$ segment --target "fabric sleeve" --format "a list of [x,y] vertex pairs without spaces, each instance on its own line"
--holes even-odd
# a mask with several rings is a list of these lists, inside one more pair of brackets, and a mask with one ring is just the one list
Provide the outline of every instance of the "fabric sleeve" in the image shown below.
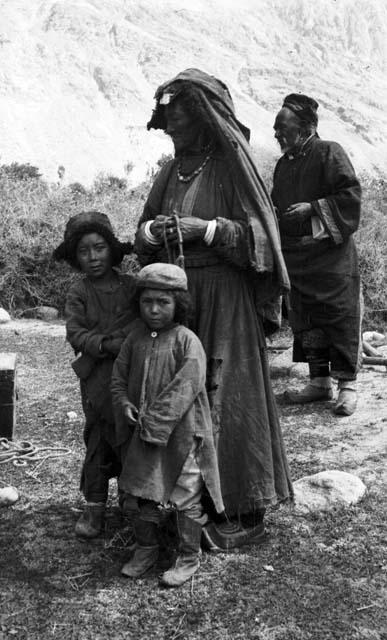
[[140,427],[140,436],[142,440],[160,446],[167,446],[168,440],[176,426],[180,423],[183,417],[191,408],[198,394],[205,388],[206,368],[206,361],[204,351],[198,339],[194,336],[188,336],[185,343],[181,362],[173,378],[147,408],[145,412],[139,419]]
[[76,353],[81,353],[91,355],[94,359],[107,357],[100,352],[99,348],[102,341],[106,336],[97,331],[90,330],[87,325],[86,314],[86,292],[82,281],[70,288],[66,298],[65,310],[67,339]]
[[330,143],[327,149],[327,154],[324,160],[323,167],[325,180],[328,190],[328,195],[312,202],[314,214],[318,216],[332,240],[336,244],[340,244],[357,230],[360,218],[361,196],[361,187],[348,156],[338,143]]
[[119,410],[121,416],[123,407],[131,405],[128,396],[128,383],[131,355],[131,344],[129,340],[125,340],[115,361],[113,366],[111,382],[111,389],[114,411]]
[[241,220],[234,220],[218,217],[216,220],[217,224],[213,240],[210,246],[219,255],[226,261],[240,267],[246,267],[248,264],[249,251],[248,242],[248,227],[247,223]]

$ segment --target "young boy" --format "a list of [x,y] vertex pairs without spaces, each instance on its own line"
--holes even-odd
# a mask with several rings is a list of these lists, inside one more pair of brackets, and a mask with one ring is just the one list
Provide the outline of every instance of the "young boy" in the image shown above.
[[124,575],[134,578],[140,577],[157,562],[158,554],[158,540],[157,531],[161,514],[160,505],[167,505],[176,508],[179,543],[179,554],[173,567],[164,573],[161,579],[162,584],[173,587],[180,586],[198,570],[202,527],[207,520],[201,502],[202,492],[205,485],[217,511],[221,514],[224,509],[221,496],[220,485],[209,407],[205,386],[206,374],[206,358],[202,345],[194,333],[181,324],[186,318],[189,303],[186,274],[176,265],[156,263],[145,267],[138,273],[136,297],[140,318],[123,345],[114,365],[112,377],[112,396],[117,417],[118,441],[127,441],[127,449],[119,482],[120,489],[126,493],[124,508],[127,514],[132,515],[137,544],[133,557],[121,570]]
[[132,251],[132,245],[120,243],[115,236],[110,221],[106,215],[97,211],[86,211],[71,217],[66,225],[64,240],[53,253],[56,260],[64,259],[73,267],[83,273],[84,277],[69,288],[65,308],[67,339],[79,357],[71,364],[80,379],[82,403],[86,419],[84,433],[86,452],[81,478],[81,488],[86,500],[86,508],[75,525],[75,534],[87,538],[93,538],[99,534],[103,526],[105,506],[108,495],[109,478],[119,475],[121,469],[119,452],[116,446],[114,422],[110,390],[111,375],[113,363],[128,332],[128,326],[134,317],[132,300],[135,286],[133,276],[123,275],[114,268],[121,263],[124,255]]

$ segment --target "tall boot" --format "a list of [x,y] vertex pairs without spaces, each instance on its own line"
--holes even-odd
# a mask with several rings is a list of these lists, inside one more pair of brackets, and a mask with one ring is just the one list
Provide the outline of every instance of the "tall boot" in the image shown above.
[[173,567],[164,573],[161,578],[161,584],[170,587],[177,587],[181,585],[192,577],[199,567],[200,549],[200,545],[202,530],[202,524],[199,520],[194,520],[184,515],[184,512],[177,512],[177,525],[179,540],[179,551]]
[[135,517],[133,525],[137,543],[133,556],[121,569],[121,573],[127,577],[136,578],[140,577],[156,564],[159,552],[158,531],[158,523],[143,520],[139,517]]
[[77,536],[88,538],[93,538],[99,535],[103,527],[105,510],[105,503],[90,503],[92,502],[86,504],[85,508],[78,520],[75,526],[75,532]]

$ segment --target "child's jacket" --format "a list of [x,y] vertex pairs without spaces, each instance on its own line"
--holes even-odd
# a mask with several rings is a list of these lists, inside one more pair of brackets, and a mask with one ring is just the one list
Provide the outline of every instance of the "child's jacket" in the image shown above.
[[82,387],[93,410],[103,416],[111,425],[114,421],[112,410],[110,389],[111,375],[114,359],[113,355],[100,352],[99,348],[103,338],[111,338],[115,340],[118,352],[122,343],[128,334],[129,326],[134,317],[132,306],[132,299],[134,292],[134,278],[128,275],[117,273],[116,287],[108,292],[102,291],[95,287],[91,281],[86,277],[72,285],[67,293],[65,310],[67,339],[73,348],[75,353],[83,355],[73,365],[82,383]]
[[[164,503],[168,501],[194,440],[198,440],[199,445],[197,459],[205,484],[218,512],[223,512],[223,507],[209,405],[205,387],[206,375],[206,357],[200,341],[192,331],[181,325],[153,333],[141,320],[126,339],[114,364],[112,378],[112,395],[116,414],[117,444],[130,440],[120,479],[120,488],[132,495]],[[131,428],[122,418],[122,410],[130,401],[139,411],[139,418],[136,426]]]

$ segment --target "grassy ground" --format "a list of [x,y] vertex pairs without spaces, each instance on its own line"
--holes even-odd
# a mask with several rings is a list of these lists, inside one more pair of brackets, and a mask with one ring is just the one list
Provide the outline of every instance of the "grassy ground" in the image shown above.
[[[78,476],[83,453],[82,418],[77,383],[69,365],[71,354],[59,325],[48,333],[4,326],[0,339],[0,351],[19,352],[19,412],[16,439],[67,447],[72,453],[55,460],[47,460],[37,468],[0,465],[0,482],[17,486],[22,499],[13,507],[0,511],[0,639],[121,640],[243,639],[272,640],[384,640],[387,636],[385,604],[387,563],[382,544],[386,521],[382,506],[386,491],[386,479],[380,435],[386,420],[385,373],[363,374],[364,395],[357,418],[335,419],[325,405],[291,409],[280,405],[284,434],[294,479],[327,467],[353,471],[362,477],[369,489],[366,498],[357,506],[318,517],[296,518],[287,507],[270,513],[267,519],[268,538],[261,547],[246,547],[229,554],[204,555],[199,574],[177,591],[160,589],[157,576],[170,559],[170,551],[164,551],[158,569],[142,580],[128,581],[120,576],[120,567],[127,558],[126,539],[114,501],[114,486],[104,535],[92,542],[80,542],[72,533],[82,503],[78,490]],[[281,392],[289,380],[275,379],[276,391]],[[68,411],[75,411],[79,417],[72,423],[67,417]],[[378,403],[370,417],[370,402]]]

